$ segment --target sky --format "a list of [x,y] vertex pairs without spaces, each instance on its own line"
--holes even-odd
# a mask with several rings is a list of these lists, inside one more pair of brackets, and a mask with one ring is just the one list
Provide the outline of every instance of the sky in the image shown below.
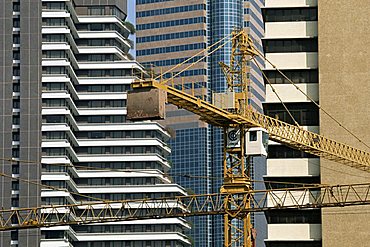
[[[135,10],[136,0],[127,0],[128,5],[127,16],[127,21],[131,22],[132,24],[136,25],[136,12]],[[130,35],[130,37],[129,38],[134,41],[135,47],[136,45],[136,35]],[[136,58],[136,53],[135,49],[131,49],[130,52],[130,54]]]

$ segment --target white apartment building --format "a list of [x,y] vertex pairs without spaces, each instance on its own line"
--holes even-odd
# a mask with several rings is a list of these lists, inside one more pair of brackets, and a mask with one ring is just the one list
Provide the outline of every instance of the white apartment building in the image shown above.
[[[131,31],[125,20],[127,15],[127,2],[122,0],[89,1],[79,0],[41,0],[19,1],[6,0],[1,6],[7,14],[4,19],[13,21],[4,22],[7,26],[2,31],[3,38],[10,37],[1,57],[9,66],[2,66],[3,79],[1,99],[3,103],[0,115],[2,122],[2,133],[13,133],[2,137],[1,156],[11,158],[19,162],[2,162],[0,166],[3,172],[11,174],[16,177],[40,182],[44,185],[60,188],[59,190],[20,182],[1,180],[1,207],[6,208],[33,207],[43,205],[59,205],[111,200],[169,197],[187,194],[182,187],[171,182],[167,175],[170,165],[166,158],[172,151],[166,143],[170,135],[158,124],[150,122],[131,123],[126,121],[126,98],[130,85],[143,71],[142,66],[132,59],[128,53],[133,44],[128,38]],[[165,247],[190,246],[190,239],[183,233],[191,227],[183,218],[165,218],[87,225],[76,225],[7,232],[0,235],[0,246],[23,247],[128,247],[161,246]],[[14,108],[4,108],[11,102]],[[33,165],[24,161],[36,161]]]

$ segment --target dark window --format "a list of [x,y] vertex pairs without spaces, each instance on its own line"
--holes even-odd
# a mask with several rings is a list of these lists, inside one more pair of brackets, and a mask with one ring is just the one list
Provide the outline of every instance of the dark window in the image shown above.
[[13,84],[13,92],[20,92],[20,85],[18,84]]
[[318,42],[317,38],[304,38],[300,39],[284,39],[264,40],[263,42],[264,48],[266,53],[274,53],[295,52],[317,52],[318,50]]
[[[320,177],[316,176],[314,177],[273,177],[269,178],[267,177],[263,180],[265,180],[265,185],[267,189],[274,189],[289,188],[293,188],[302,187],[302,184],[320,184]],[[310,164],[318,167],[320,166],[319,161],[315,161],[311,160]]]
[[15,158],[19,158],[19,154],[20,152],[19,148],[12,148],[12,157]]
[[14,241],[18,240],[18,231],[17,230],[15,231],[11,231],[11,240],[15,240]]
[[19,174],[19,164],[13,164],[12,167],[12,174]]
[[[282,71],[284,75],[285,75],[291,80],[295,83],[317,83],[319,82],[318,71],[317,69],[306,69],[304,70],[284,70]],[[265,73],[270,83],[275,84],[288,84],[290,83],[285,77],[281,75],[278,71],[273,70],[271,71],[265,71]],[[265,84],[267,85],[268,83],[266,77],[265,80]]]
[[268,224],[296,224],[294,223],[301,224],[317,224],[321,223],[321,210],[281,210],[277,211],[267,211],[266,214],[265,213]]
[[16,60],[20,60],[20,51],[13,51],[13,59]]
[[249,141],[257,141],[257,131],[250,131],[249,133],[249,137],[250,135]]
[[20,3],[18,2],[13,2],[13,11],[18,12],[20,11]]
[[12,135],[12,140],[15,141],[19,141],[20,139],[20,133],[18,132],[13,132]]
[[64,42],[66,41],[66,37],[65,35],[57,34],[46,34],[48,35],[43,35],[43,42]]
[[317,21],[318,19],[318,13],[317,8],[309,8],[305,7],[307,8],[279,8],[263,9],[263,14],[265,23],[266,22],[282,22],[303,21]]
[[15,115],[14,117],[13,115],[12,122],[14,125],[19,125],[20,123],[20,116],[19,115]]
[[20,76],[20,68],[18,67],[13,67],[13,76]]
[[66,152],[65,148],[42,148],[43,155],[46,154],[48,156],[63,156],[67,153]]
[[63,18],[50,18],[46,19],[43,19],[43,25],[48,26],[65,26],[66,24],[66,20]]
[[12,181],[11,186],[12,184],[12,190],[19,190],[19,181]]
[[43,116],[43,122],[46,123],[65,123],[65,116],[63,115],[57,116],[58,115],[54,116]]
[[[300,125],[305,126],[319,126],[319,110],[317,106],[312,103],[285,103],[286,106],[294,118]],[[278,103],[274,104],[264,104],[264,113],[269,116],[285,122],[287,123],[294,124],[294,122],[282,104]]]
[[20,26],[20,20],[18,19],[13,19],[13,27],[15,28],[19,28]]
[[12,198],[11,201],[11,206],[14,207],[19,207],[19,198]]
[[285,242],[285,241],[272,242],[268,241],[269,242],[264,242],[266,243],[266,247],[322,247],[322,245],[321,241],[308,241],[304,242],[294,241],[289,241]]
[[281,159],[290,158],[317,158],[315,155],[309,154],[303,151],[298,150],[287,147],[283,145],[269,145],[268,150],[268,158],[283,158]]

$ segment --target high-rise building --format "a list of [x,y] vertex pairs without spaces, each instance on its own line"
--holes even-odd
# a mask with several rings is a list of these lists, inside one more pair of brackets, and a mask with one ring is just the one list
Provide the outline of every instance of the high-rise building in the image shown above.
[[[264,33],[261,10],[263,0],[216,0],[136,0],[137,46],[137,60],[156,74],[166,71],[196,54],[197,56],[163,76],[165,80],[180,71],[207,54],[203,49],[229,35],[233,30],[243,28],[250,34],[257,47],[262,51],[261,37]],[[170,143],[172,150],[170,158],[173,165],[172,174],[176,182],[188,189],[190,193],[202,194],[218,192],[223,180],[222,160],[223,142],[222,131],[199,121],[199,117],[173,106],[168,106],[164,125],[174,133]],[[225,46],[187,70],[179,74],[173,81],[175,87],[186,90],[190,93],[194,92],[197,96],[211,100],[212,92],[226,92],[227,84],[221,68],[219,62],[230,63],[231,45],[229,41]],[[197,247],[212,246],[223,246],[223,218],[219,216],[205,216],[191,219],[192,227],[191,237]],[[262,111],[262,102],[265,96],[263,81],[261,74],[256,65],[247,73],[250,80],[251,96],[249,102],[257,111]],[[261,67],[265,66],[263,61],[259,60]]]
[[[363,150],[369,151],[370,133],[369,125],[370,121],[370,89],[369,85],[370,75],[369,70],[370,58],[368,52],[368,48],[370,44],[368,25],[370,21],[369,6],[365,1],[359,1],[354,4],[349,1],[340,0],[336,1],[318,1],[318,17],[319,75],[320,79],[319,92],[320,105],[336,118],[341,124],[347,128],[362,141],[365,145],[360,142],[340,126],[332,121],[326,114],[320,112],[320,133],[338,141],[352,145]],[[369,206],[361,206],[357,207],[322,209],[322,242],[324,247],[347,246],[364,246],[368,245],[370,221]],[[331,184],[364,183],[369,182],[370,174],[322,159],[321,164],[321,182]]]
[[[319,97],[318,62],[317,1],[281,1],[267,0],[263,12],[265,26],[264,49],[266,57],[270,60],[302,90],[318,103]],[[305,246],[314,247],[321,246],[321,209],[309,209],[305,210],[287,210],[272,212],[265,212],[268,225],[267,232],[266,246],[271,247]],[[293,120],[285,109],[283,105],[273,92],[274,88],[291,113],[294,118],[302,128],[315,132],[319,132],[319,109],[307,97],[302,94],[270,65],[266,62],[266,69],[264,70],[271,85],[265,79],[266,89],[266,102],[263,106],[265,114],[289,123],[295,124]],[[283,145],[271,142],[268,148],[267,172],[264,180],[299,183],[320,183],[320,159],[300,151],[294,150]],[[275,188],[277,184],[266,185]]]
[[[347,1],[294,1],[266,0],[264,13],[265,28],[264,49],[268,58],[303,91],[351,132],[351,134],[335,122],[295,88],[270,65],[266,64],[265,72],[273,86],[269,86],[266,79],[266,102],[264,106],[265,114],[293,124],[294,122],[272,91],[272,87],[276,90],[299,125],[306,129],[365,150],[369,149],[352,136],[356,134],[365,144],[370,137],[369,124],[369,94],[368,85],[369,75],[368,71],[369,57],[366,50],[368,42],[368,15],[369,7],[364,3],[354,5]],[[265,241],[266,246],[273,247],[305,246],[309,247],[328,246],[365,246],[368,236],[369,223],[368,207],[362,207],[340,209],[336,208],[330,209],[287,210],[266,214],[268,225],[268,233]],[[363,172],[271,142],[269,146],[266,180],[271,180],[284,182],[338,184],[357,183],[368,181],[369,176]]]
[[[5,0],[0,3],[1,15],[1,92],[0,123],[1,129],[0,160],[0,171],[15,178],[0,177],[0,205],[3,209],[33,207],[43,205],[62,205],[92,201],[147,198],[182,195],[186,195],[186,191],[180,186],[171,182],[167,175],[170,165],[166,158],[172,150],[166,143],[170,135],[156,122],[130,123],[126,121],[126,93],[137,74],[143,73],[143,67],[128,55],[132,45],[128,37],[132,30],[126,20],[127,15],[126,0],[87,1],[83,0],[21,0]],[[181,218],[172,218],[87,225],[76,225],[6,232],[0,232],[0,246],[45,247],[54,246],[83,247],[190,246],[190,240],[182,233],[191,226]]]

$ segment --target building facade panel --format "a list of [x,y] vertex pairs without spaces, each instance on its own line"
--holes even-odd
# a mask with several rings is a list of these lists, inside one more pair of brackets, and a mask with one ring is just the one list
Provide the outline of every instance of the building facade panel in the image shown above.
[[[352,6],[348,1],[326,1],[319,4],[319,42],[320,104],[325,109],[356,136],[369,145],[370,134],[369,127],[370,118],[369,99],[370,91],[368,82],[370,76],[368,68],[370,62],[368,53],[369,39],[368,15],[369,7],[364,1]],[[369,206],[363,206],[354,208],[338,209],[324,209],[322,218],[323,222],[323,246],[335,246],[339,244],[347,246],[365,246],[367,241],[370,217],[368,213]],[[369,174],[324,160],[321,167],[321,183],[360,183],[369,181]],[[321,133],[334,139],[368,151],[368,148],[331,120],[325,114],[320,113],[320,129]],[[344,45],[347,49],[341,49]],[[353,240],[351,236],[356,236]]]

